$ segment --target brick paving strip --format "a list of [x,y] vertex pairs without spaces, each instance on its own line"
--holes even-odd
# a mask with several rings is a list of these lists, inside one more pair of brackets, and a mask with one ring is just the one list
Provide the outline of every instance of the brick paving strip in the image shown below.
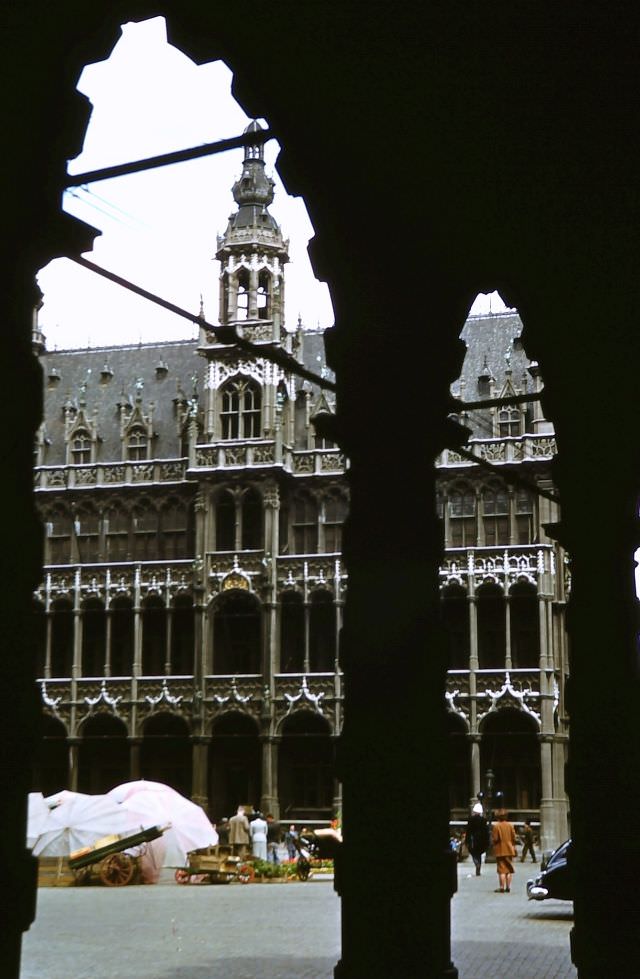
[[[231,884],[227,886],[177,885],[169,880],[157,886],[41,888],[38,893],[38,919],[25,937],[21,979],[330,979],[340,954],[339,903],[330,881],[295,882],[282,886]],[[459,865],[459,889],[452,906],[454,960],[461,979],[576,979],[568,948],[572,906],[566,902],[527,902],[525,887],[534,865],[518,865],[511,894],[493,894],[497,879],[493,865],[483,870],[482,877],[471,876],[466,862]]]

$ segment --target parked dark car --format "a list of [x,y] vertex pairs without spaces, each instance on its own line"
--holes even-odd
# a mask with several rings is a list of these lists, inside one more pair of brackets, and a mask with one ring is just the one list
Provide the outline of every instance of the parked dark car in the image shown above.
[[539,900],[552,899],[573,901],[574,897],[572,882],[567,862],[567,854],[571,844],[570,838],[562,844],[551,854],[543,870],[534,878],[527,881],[527,895],[530,900]]

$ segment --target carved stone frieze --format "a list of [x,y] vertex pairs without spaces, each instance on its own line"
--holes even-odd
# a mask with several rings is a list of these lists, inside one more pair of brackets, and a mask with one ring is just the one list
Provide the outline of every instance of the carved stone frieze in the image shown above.
[[74,479],[75,485],[80,486],[95,485],[97,481],[97,468],[93,466],[91,467],[82,467],[74,469]]
[[65,487],[67,484],[67,470],[60,468],[61,469],[46,470],[46,484],[48,488],[61,487]]
[[252,454],[252,460],[254,464],[271,464],[275,462],[275,449],[273,445],[269,445],[267,446],[254,446]]
[[120,465],[112,465],[104,467],[102,477],[104,482],[110,484],[126,482],[126,466],[118,464]]
[[311,454],[299,455],[301,454],[294,454],[292,459],[293,463],[293,469],[295,473],[314,473],[315,461],[314,456]]
[[184,464],[181,462],[166,462],[159,465],[159,478],[163,481],[173,481],[182,480],[184,477]]
[[195,460],[196,466],[211,468],[217,465],[218,452],[216,447],[210,446],[205,447],[196,447]]
[[245,465],[247,460],[247,446],[225,446],[224,451],[224,455],[225,465],[230,466],[238,466]]
[[131,478],[132,482],[148,482],[153,480],[153,464],[136,464],[131,466]]

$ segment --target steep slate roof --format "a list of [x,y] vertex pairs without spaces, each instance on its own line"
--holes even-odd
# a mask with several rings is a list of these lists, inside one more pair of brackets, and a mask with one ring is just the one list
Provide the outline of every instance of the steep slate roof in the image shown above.
[[[98,446],[98,462],[119,461],[122,457],[119,403],[135,404],[136,384],[139,378],[143,382],[141,408],[146,416],[149,412],[149,403],[153,401],[153,429],[157,436],[153,441],[150,454],[153,459],[174,458],[181,455],[176,411],[174,401],[178,397],[192,398],[194,375],[201,404],[207,359],[197,355],[197,340],[190,340],[159,343],[48,351],[40,357],[44,375],[44,402],[45,434],[48,440],[44,456],[44,465],[56,465],[65,463],[64,421],[63,406],[69,399],[77,407],[81,394],[81,387],[86,381],[86,413],[91,418],[96,417],[97,430],[101,441]],[[321,331],[304,332],[301,355],[304,365],[320,375],[325,364],[323,336]],[[48,377],[53,368],[59,374],[59,381],[54,385],[49,384]],[[106,365],[114,375],[107,381],[101,380],[101,373]],[[166,374],[158,375],[155,368],[161,361],[167,366]],[[318,396],[320,389],[313,385],[314,397]],[[335,396],[329,395],[329,404],[335,404]],[[299,378],[298,389],[303,384]]]
[[[187,399],[192,395],[192,376],[197,376],[200,395],[206,362],[196,354],[197,342],[193,340],[48,352],[40,357],[44,375],[44,401],[45,433],[51,444],[46,447],[44,465],[61,464],[65,461],[64,425],[63,405],[68,398],[77,405],[82,385],[86,380],[86,411],[90,418],[96,413],[97,432],[102,440],[98,448],[98,461],[119,461],[122,457],[119,403],[128,399],[131,405],[135,405],[136,379],[143,379],[141,410],[147,415],[150,402],[154,402],[153,427],[158,436],[153,443],[151,454],[154,458],[174,458],[180,455],[180,443],[174,401],[179,385]],[[53,388],[48,382],[48,375],[53,367],[59,372],[60,380]],[[107,383],[103,383],[100,376],[105,363],[114,374]],[[169,368],[161,379],[156,373],[156,366],[161,359]]]

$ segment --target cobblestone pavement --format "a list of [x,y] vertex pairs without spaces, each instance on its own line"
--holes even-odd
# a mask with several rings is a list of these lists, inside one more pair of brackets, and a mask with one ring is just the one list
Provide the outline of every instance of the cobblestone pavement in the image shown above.
[[[340,954],[339,929],[339,903],[330,882],[313,881],[301,883],[179,887],[171,882],[152,887],[102,888],[40,888],[38,895],[38,918],[25,937],[21,979],[330,979]],[[461,979],[576,979],[568,948],[572,904],[564,902],[526,902],[525,881],[535,867],[519,863],[510,895],[493,894],[497,881],[494,867],[483,868],[482,877],[471,876],[468,863],[459,864],[459,890],[453,901],[453,958]]]

